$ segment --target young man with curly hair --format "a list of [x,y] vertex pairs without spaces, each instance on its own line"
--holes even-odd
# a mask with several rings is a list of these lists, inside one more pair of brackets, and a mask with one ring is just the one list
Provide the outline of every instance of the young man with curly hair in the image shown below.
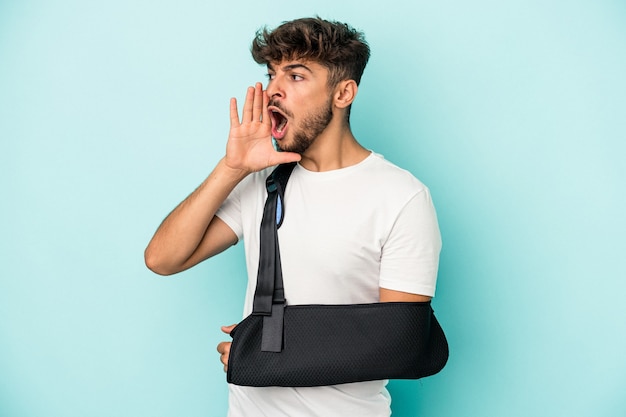
[[[428,189],[412,175],[359,144],[350,129],[350,112],[370,52],[362,34],[345,24],[316,18],[306,18],[287,22],[272,31],[260,30],[252,43],[252,55],[257,63],[266,65],[269,79],[265,91],[260,83],[248,89],[240,118],[235,98],[230,103],[230,130],[225,155],[202,184],[163,221],[146,249],[145,258],[147,266],[156,273],[167,275],[185,270],[243,240],[249,277],[243,316],[251,314],[259,257],[259,229],[266,194],[265,179],[277,164],[297,161],[284,197],[289,209],[279,232],[285,294],[289,304],[347,304],[398,301],[427,301],[434,295],[441,241],[435,213]],[[390,415],[390,399],[383,380],[333,386],[298,388],[229,386],[229,416],[324,416],[382,417]],[[223,365],[227,368],[230,342],[221,342],[217,348]],[[229,334],[234,325],[221,328]]]

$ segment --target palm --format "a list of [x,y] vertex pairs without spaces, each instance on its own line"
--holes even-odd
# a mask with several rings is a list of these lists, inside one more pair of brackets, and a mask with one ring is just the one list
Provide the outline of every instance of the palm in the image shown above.
[[226,161],[229,166],[251,172],[255,172],[277,164],[300,160],[300,155],[286,152],[277,152],[273,147],[271,135],[271,123],[267,108],[268,100],[267,96],[263,91],[261,86],[259,82],[254,88],[250,87],[247,92],[241,122],[239,118],[236,99],[231,99],[230,108],[230,115],[231,125],[226,152]]

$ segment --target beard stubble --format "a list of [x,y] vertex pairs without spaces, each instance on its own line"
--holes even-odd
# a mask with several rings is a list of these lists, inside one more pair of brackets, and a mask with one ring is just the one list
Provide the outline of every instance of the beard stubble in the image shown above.
[[281,145],[277,143],[279,150],[287,152],[294,152],[302,155],[315,141],[319,135],[323,132],[330,123],[333,117],[332,106],[332,98],[330,98],[326,104],[311,114],[309,114],[302,120],[302,125],[298,130],[294,130],[292,143]]

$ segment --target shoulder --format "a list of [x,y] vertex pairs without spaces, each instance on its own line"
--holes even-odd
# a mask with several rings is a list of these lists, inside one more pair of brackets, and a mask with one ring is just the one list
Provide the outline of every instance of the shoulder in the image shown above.
[[376,185],[377,190],[381,191],[407,193],[413,195],[423,192],[428,192],[428,188],[408,170],[402,168],[387,160],[380,154],[373,153],[369,159],[367,168],[364,172],[370,182]]

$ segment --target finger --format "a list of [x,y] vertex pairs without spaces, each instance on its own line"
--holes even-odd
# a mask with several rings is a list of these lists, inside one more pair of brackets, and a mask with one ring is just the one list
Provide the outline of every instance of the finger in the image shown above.
[[229,357],[231,343],[227,343],[224,347],[224,351],[221,355],[222,362],[226,365],[227,363],[228,355]]
[[218,350],[221,354],[220,356],[220,360],[224,367],[224,371],[227,373],[229,356],[231,344],[230,342],[223,342],[218,345]]
[[269,114],[268,105],[269,107],[269,96],[267,93],[267,91],[263,91],[263,101],[262,116],[262,120],[263,124],[265,124],[271,127],[271,120]]
[[227,372],[228,370],[228,363],[229,355],[226,355],[221,358],[221,361],[224,366],[223,367],[224,372]]
[[260,121],[263,111],[264,100],[264,96],[262,87],[262,83],[256,83],[255,88],[253,107],[253,112],[252,121]]
[[230,123],[231,129],[240,125],[239,117],[238,113],[237,102],[236,98],[231,98],[230,101]]
[[232,331],[237,325],[238,324],[233,324],[229,326],[223,326],[221,327],[221,331],[227,334],[230,334]]
[[221,354],[222,355],[229,353],[230,349],[231,342],[224,341],[224,342],[219,343],[217,346],[217,352]]
[[248,87],[244,104],[243,111],[242,119],[242,123],[250,123],[253,119],[253,104],[255,91],[255,87]]

